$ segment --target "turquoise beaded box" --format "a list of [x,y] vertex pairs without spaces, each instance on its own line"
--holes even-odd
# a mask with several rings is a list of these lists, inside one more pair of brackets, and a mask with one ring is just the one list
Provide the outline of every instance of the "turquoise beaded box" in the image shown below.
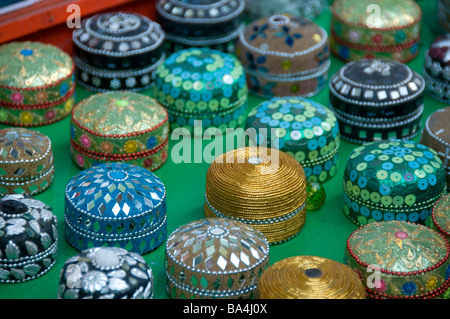
[[[314,101],[300,97],[286,97],[284,98],[276,98],[263,102],[249,113],[246,124],[246,129],[255,128],[258,134],[249,139],[249,143],[280,149],[295,158],[303,167],[307,180],[311,182],[325,182],[335,176],[339,163],[339,154],[340,136],[338,124],[334,113],[329,109]],[[262,134],[261,129],[266,129],[267,137]]]
[[382,140],[365,144],[353,150],[346,164],[343,181],[344,195],[344,213],[355,224],[362,225],[377,221],[387,221],[392,220],[407,221],[428,226],[432,226],[431,211],[435,203],[446,191],[446,178],[443,163],[434,150],[423,145],[412,141],[390,140]]
[[[244,71],[240,62],[231,55],[207,48],[193,48],[179,51],[169,56],[166,60],[155,72],[154,98],[168,110],[171,130],[179,128],[186,128],[191,134],[195,132],[201,134],[207,130],[212,134],[218,131],[225,133],[227,128],[236,128],[245,125],[248,91]],[[197,126],[196,120],[201,121]]]

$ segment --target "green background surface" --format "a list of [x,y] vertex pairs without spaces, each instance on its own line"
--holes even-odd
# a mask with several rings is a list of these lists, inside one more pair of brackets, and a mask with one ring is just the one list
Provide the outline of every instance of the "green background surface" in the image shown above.
[[[342,181],[345,164],[350,153],[358,145],[342,141],[340,147],[340,166],[334,178],[324,184],[327,195],[325,204],[318,210],[308,212],[305,225],[299,235],[287,242],[270,246],[269,258],[271,264],[288,257],[300,255],[315,255],[342,262],[347,238],[357,227],[346,218],[342,211],[343,195]],[[66,242],[64,235],[64,195],[65,187],[72,177],[81,170],[71,161],[69,145],[69,129],[70,119],[67,117],[59,122],[47,126],[32,128],[50,137],[52,141],[55,163],[55,176],[53,184],[49,189],[35,197],[53,208],[53,213],[58,217],[59,246],[56,264],[49,272],[41,277],[28,282],[15,284],[0,284],[0,299],[52,299],[56,298],[59,281],[59,274],[66,260],[79,253]],[[168,217],[167,236],[178,227],[191,221],[204,218],[204,198],[206,173],[210,163],[174,163],[171,157],[171,149],[178,141],[169,141],[169,158],[163,166],[154,172],[164,182],[167,192]],[[443,32],[437,21],[437,0],[419,0],[423,13],[421,50],[418,57],[406,64],[422,75],[425,51],[436,36]],[[165,289],[165,242],[159,248],[143,256],[152,269],[154,276],[154,299],[168,299]],[[435,110],[448,106],[426,96],[422,122]],[[330,27],[331,13],[329,6],[315,21],[328,31]],[[326,89],[311,99],[324,105],[329,106],[329,90]],[[332,55],[329,73],[330,76],[345,64]],[[92,93],[78,87],[76,93],[76,100],[79,101]],[[249,110],[261,103],[263,99],[249,96]],[[420,133],[412,140],[419,142]],[[141,94],[152,95],[149,91]]]

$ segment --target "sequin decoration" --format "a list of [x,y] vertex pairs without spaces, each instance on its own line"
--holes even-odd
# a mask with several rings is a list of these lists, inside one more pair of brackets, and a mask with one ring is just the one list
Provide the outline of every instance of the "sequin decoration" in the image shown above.
[[22,194],[35,195],[45,190],[52,184],[54,176],[53,153],[50,139],[42,133],[32,130],[24,128],[5,128],[0,131],[0,196],[7,194]]
[[209,128],[213,130],[219,129],[224,134],[227,127],[232,128],[242,126],[246,118],[247,94],[247,87],[243,68],[239,61],[232,56],[215,50],[205,49],[186,49],[173,54],[156,70],[155,75],[154,98],[168,110],[170,118],[171,129],[182,128],[188,129],[192,134],[194,129],[192,125],[194,120],[202,120],[203,131]]
[[431,210],[436,201],[441,197],[446,190],[446,179],[443,164],[436,151],[423,145],[411,141],[383,140],[366,144],[353,150],[347,162],[344,174],[343,184],[344,192],[344,213],[350,220],[359,225],[380,221],[401,220],[431,226]]
[[449,245],[441,235],[428,227],[404,221],[386,221],[373,223],[361,227],[349,236],[345,253],[345,261],[360,277],[366,289],[368,298],[437,298],[447,289],[450,282],[450,274]]
[[121,248],[113,247],[95,247],[81,252],[77,255],[66,260],[60,273],[59,288],[57,294],[57,299],[152,299],[154,287],[153,278],[153,273],[150,267],[140,255]]
[[165,186],[157,176],[145,169],[137,166],[124,163],[106,163],[85,170],[73,177],[66,187],[65,196],[65,233],[67,241],[74,247],[79,250],[106,245],[120,247],[139,254],[144,254],[158,247],[164,241],[166,234],[166,193]]
[[[274,98],[261,104],[250,112],[246,124],[246,129],[252,128],[256,130],[255,135],[250,137],[249,144],[253,146],[258,145],[276,148],[294,157],[302,166],[309,182],[326,182],[335,175],[339,164],[339,154],[340,136],[339,127],[334,113],[329,109],[312,100],[296,97],[287,97],[285,98]],[[261,129],[265,129],[268,134],[263,134]]]
[[226,299],[252,299],[260,277],[269,264],[269,245],[263,234],[252,227],[240,222],[222,218],[205,218],[184,225],[178,228],[168,237],[166,245],[166,287],[168,295],[174,299],[207,299],[211,298]]
[[110,92],[93,94],[76,105],[72,114],[70,132],[72,157],[75,164],[82,168],[87,168],[99,163],[110,162],[125,162],[135,164],[153,170],[163,165],[167,157],[169,126],[167,111],[157,102],[152,98],[138,93],[128,92]]
[[53,215],[51,207],[40,201],[21,194],[8,194],[0,200],[0,283],[18,283],[33,280],[46,274],[54,265],[56,260],[58,245],[57,218]]

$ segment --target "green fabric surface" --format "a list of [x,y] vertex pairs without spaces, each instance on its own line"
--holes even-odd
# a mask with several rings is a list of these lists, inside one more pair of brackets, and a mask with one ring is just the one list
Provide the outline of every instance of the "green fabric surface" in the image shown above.
[[[342,180],[346,161],[351,151],[359,145],[342,141],[340,148],[340,165],[336,176],[324,184],[327,195],[325,204],[318,210],[308,212],[304,228],[298,236],[284,243],[271,246],[269,256],[271,264],[288,257],[300,255],[314,255],[342,262],[347,238],[358,227],[346,218],[342,210],[343,196]],[[52,139],[55,164],[55,177],[53,185],[47,190],[35,197],[53,208],[53,213],[58,217],[59,244],[57,261],[54,267],[42,277],[25,283],[13,284],[0,284],[0,298],[5,299],[13,298],[30,299],[52,299],[56,298],[59,281],[59,274],[66,260],[79,253],[66,242],[64,235],[64,193],[65,187],[71,178],[80,171],[71,160],[69,146],[69,116],[60,121],[47,126],[34,128]],[[168,220],[168,235],[179,226],[194,220],[204,218],[204,206],[205,176],[210,163],[175,163],[170,155],[173,147],[178,142],[171,140],[168,161],[154,173],[164,182],[167,190]],[[418,0],[423,10],[421,51],[418,57],[407,64],[422,75],[425,51],[436,36],[442,32],[437,21],[436,0]],[[152,268],[154,276],[154,299],[168,299],[165,289],[165,248],[164,244],[155,250],[142,256]],[[423,122],[433,111],[447,106],[426,96]],[[329,31],[331,14],[328,7],[315,21]],[[310,99],[327,106],[329,105],[328,88]],[[332,55],[331,60],[330,76],[345,64]],[[76,96],[77,102],[91,94],[82,88],[77,88]],[[250,96],[249,101],[249,110],[261,103],[262,99]],[[421,134],[412,139],[418,142]],[[149,95],[151,91],[142,93]]]

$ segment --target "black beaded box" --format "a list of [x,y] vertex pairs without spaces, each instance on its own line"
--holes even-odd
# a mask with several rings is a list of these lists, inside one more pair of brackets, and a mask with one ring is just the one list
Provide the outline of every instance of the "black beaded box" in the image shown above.
[[424,78],[404,64],[393,60],[363,59],[348,63],[332,76],[329,84],[330,92],[330,107],[335,112],[340,128],[341,137],[346,140],[358,144],[385,139],[411,139],[421,131],[421,121],[423,110],[423,104],[425,84]]
[[102,13],[83,20],[81,27],[73,32],[73,57],[76,68],[75,73],[79,84],[90,91],[99,92],[118,90],[140,91],[146,89],[151,85],[153,71],[165,60],[164,46],[165,36],[164,32],[158,23],[152,21],[146,17],[136,13],[116,12]]

